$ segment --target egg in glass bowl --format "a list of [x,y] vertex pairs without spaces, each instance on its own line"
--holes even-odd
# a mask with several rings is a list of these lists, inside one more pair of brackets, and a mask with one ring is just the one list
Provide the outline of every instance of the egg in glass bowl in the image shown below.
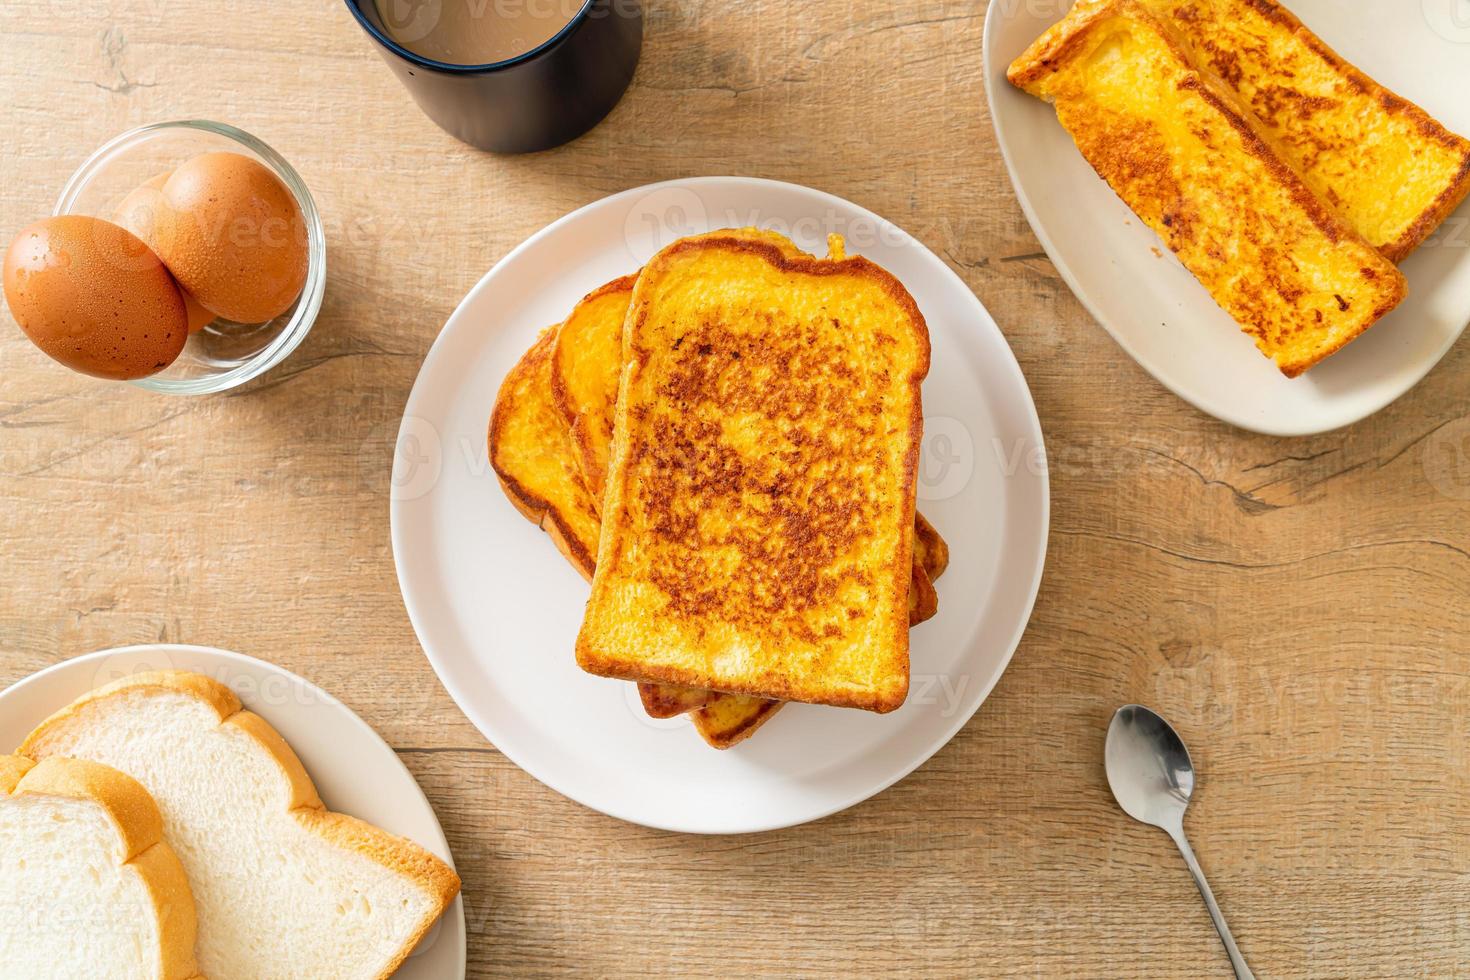
[[[53,214],[87,215],[118,224],[150,244],[176,276],[186,308],[189,334],[181,352],[166,368],[127,383],[162,393],[192,395],[221,392],[256,378],[284,360],[305,339],[320,309],[326,281],[326,245],[321,218],[305,183],[287,161],[264,142],[232,126],[203,119],[150,124],[119,135],[98,149],[66,183]],[[159,206],[166,185],[174,208]]]

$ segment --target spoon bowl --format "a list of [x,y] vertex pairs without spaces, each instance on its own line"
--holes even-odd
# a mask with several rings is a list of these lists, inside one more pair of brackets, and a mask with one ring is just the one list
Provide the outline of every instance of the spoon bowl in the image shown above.
[[1172,727],[1158,714],[1141,705],[1127,705],[1117,710],[1108,731],[1105,748],[1105,767],[1111,790],[1122,809],[1137,821],[1164,828],[1180,827],[1194,787],[1194,770],[1187,748]]

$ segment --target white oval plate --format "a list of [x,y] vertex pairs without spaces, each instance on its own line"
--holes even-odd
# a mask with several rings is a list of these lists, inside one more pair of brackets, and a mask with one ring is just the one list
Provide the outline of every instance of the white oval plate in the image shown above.
[[[439,823],[424,794],[391,747],[345,705],[306,680],[270,663],[219,649],[187,645],[148,645],[117,648],[79,656],[35,673],[0,692],[0,751],[13,751],[38,723],[86,692],[122,677],[148,670],[176,669],[200,672],[230,687],[248,709],[258,713],[279,731],[300,758],[328,808],[352,815],[416,842],[453,865],[453,859]],[[466,970],[466,930],[462,903],[459,897],[395,975],[396,980],[441,980],[445,977],[464,977]]]
[[[1463,207],[1401,265],[1410,285],[1408,299],[1360,338],[1297,380],[1284,378],[1190,274],[1095,173],[1058,122],[1052,107],[1014,88],[1005,79],[1006,67],[1043,31],[1071,8],[1070,0],[993,0],[987,13],[983,46],[985,83],[997,138],[1022,208],[1047,255],[1076,296],[1128,354],[1165,386],[1204,412],[1242,428],[1273,435],[1307,435],[1347,425],[1374,413],[1411,388],[1440,360],[1470,320],[1470,206]],[[1470,20],[1454,20],[1454,5],[1466,0],[1416,0],[1344,4],[1339,0],[1289,0],[1288,6],[1332,47],[1387,87],[1419,104],[1455,132],[1470,133]]]
[[[548,786],[599,811],[647,826],[693,832],[747,832],[793,825],[839,811],[887,787],[924,762],[963,726],[999,678],[1022,634],[1038,587],[1045,552],[1048,500],[1042,435],[1027,386],[1001,332],[968,287],[936,256],[889,222],[840,198],[799,186],[750,178],[716,177],[655,184],[602,199],[548,226],[510,253],[481,280],[454,312],[428,355],[409,399],[397,444],[391,509],[393,550],[407,610],[429,659],[458,705],[502,753]],[[744,744],[722,753],[705,746],[684,718],[656,721],[643,713],[633,684],[585,675],[574,663],[573,646],[589,590],[547,538],[506,501],[486,460],[486,425],[499,384],[541,329],[562,319],[585,292],[640,267],[658,248],[685,234],[748,224],[784,231],[809,250],[824,254],[826,233],[843,233],[851,253],[866,255],[896,274],[915,296],[932,332],[933,365],[923,393],[927,417],[919,504],[952,546],[952,565],[938,585],[940,613],[912,633],[912,689],[907,705],[890,715],[791,704]]]

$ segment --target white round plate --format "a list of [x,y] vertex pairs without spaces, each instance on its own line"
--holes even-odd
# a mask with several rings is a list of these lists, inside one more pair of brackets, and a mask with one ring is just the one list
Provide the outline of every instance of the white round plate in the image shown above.
[[[1071,8],[1070,0],[993,0],[987,13],[983,46],[985,83],[997,138],[1022,208],[1049,258],[1078,298],[1127,353],[1167,388],[1206,413],[1239,427],[1272,435],[1309,435],[1353,423],[1381,409],[1416,384],[1443,356],[1470,320],[1470,205],[1463,207],[1401,265],[1410,286],[1406,301],[1357,340],[1298,379],[1284,378],[1190,274],[1095,173],[1057,121],[1053,108],[1007,83],[1005,69],[1044,30]],[[1410,0],[1345,4],[1338,0],[1287,0],[1288,7],[1335,50],[1384,85],[1423,107],[1453,131],[1470,135],[1470,28],[1466,0]]]
[[[838,811],[881,791],[928,759],[965,724],[998,679],[1023,633],[1039,583],[1047,534],[1048,495],[1042,435],[1025,380],[999,329],[972,292],[939,258],[892,224],[840,198],[800,186],[757,179],[718,176],[641,187],[600,200],[548,226],[510,253],[478,283],[452,315],[427,357],[405,409],[393,474],[392,541],[402,593],[419,639],[449,693],[491,742],[524,770],[565,795],[615,817],[658,828],[707,833],[748,832],[793,825]],[[918,504],[952,546],[952,564],[938,585],[939,614],[911,634],[912,687],[907,704],[892,714],[790,704],[745,743],[722,753],[703,744],[685,718],[657,721],[643,714],[634,684],[585,675],[574,663],[573,647],[589,589],[546,537],[505,499],[487,462],[485,431],[502,378],[546,325],[559,322],[585,293],[639,267],[656,251],[681,235],[752,224],[784,232],[809,251],[825,254],[827,233],[843,233],[850,253],[868,256],[904,281],[928,321],[934,356],[923,394],[926,417]]]
[[[177,669],[199,672],[228,686],[248,709],[262,716],[281,733],[302,761],[325,804],[333,810],[353,815],[420,844],[452,865],[452,857],[437,818],[419,786],[391,748],[349,708],[313,684],[268,662],[224,650],[190,645],[144,645],[100,651],[67,660],[22,679],[0,693],[0,751],[13,751],[37,724],[84,693],[123,677],[148,670]],[[466,970],[466,932],[462,902],[459,897],[394,976],[396,980],[442,980],[446,977],[464,977]]]

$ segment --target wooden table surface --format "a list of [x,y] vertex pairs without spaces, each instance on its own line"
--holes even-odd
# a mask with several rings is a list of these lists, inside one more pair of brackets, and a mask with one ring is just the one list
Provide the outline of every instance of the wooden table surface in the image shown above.
[[[340,3],[112,0],[89,5],[0,0],[1,227],[7,235],[49,210],[64,179],[99,142],[135,124],[181,117],[219,118],[258,134],[293,162],[314,192],[329,227],[331,276],[321,317],[300,350],[264,379],[226,396],[182,400],[85,380],[44,359],[8,321],[0,334],[1,685],[90,649],[159,640],[213,644],[273,660],[336,693],[393,744],[437,808],[464,879],[472,976],[805,975],[1225,977],[1229,970],[1189,876],[1164,835],[1127,820],[1113,804],[1101,770],[1103,731],[1115,706],[1137,700],[1161,708],[1184,733],[1202,776],[1188,827],[1243,949],[1262,976],[1470,976],[1470,414],[1470,343],[1461,342],[1412,393],[1345,431],[1292,441],[1245,434],[1200,414],[1152,381],[1092,322],[1042,254],[1006,182],[981,86],[982,0],[919,3],[649,0],[643,61],[623,103],[588,137],[551,153],[501,159],[460,146],[419,114]],[[724,172],[801,181],[888,215],[944,258],[994,313],[1030,381],[1050,452],[1053,510],[1047,572],[1029,629],[1001,683],[966,728],[920,770],[876,798],[814,825],[753,836],[702,839],[629,826],[564,799],[506,761],[459,712],[422,656],[399,597],[389,543],[387,492],[392,436],[422,358],[450,311],[481,274],[523,238],[575,207],[649,180]]]

